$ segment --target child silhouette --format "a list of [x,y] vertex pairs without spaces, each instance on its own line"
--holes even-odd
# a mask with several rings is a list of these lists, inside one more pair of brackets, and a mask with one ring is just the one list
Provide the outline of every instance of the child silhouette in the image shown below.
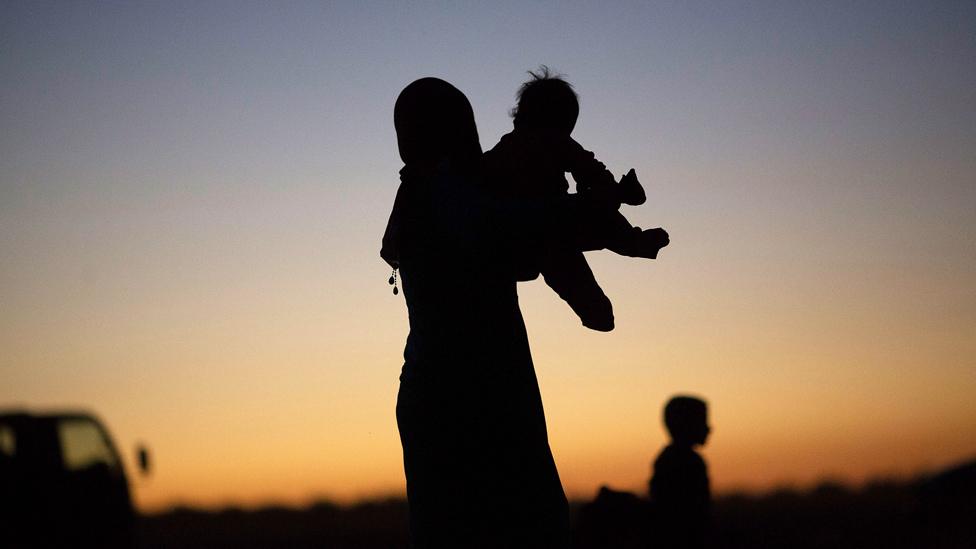
[[[514,128],[483,156],[485,179],[493,190],[507,197],[540,198],[568,193],[568,183],[564,173],[571,172],[578,193],[595,193],[605,199],[619,204],[640,205],[647,199],[633,169],[618,182],[600,161],[571,138],[579,113],[578,99],[570,84],[561,78],[552,75],[544,65],[538,73],[528,72],[532,77],[518,91],[518,103],[512,113]],[[614,327],[612,305],[596,281],[581,251],[546,254],[541,261],[523,262],[518,273],[519,280],[531,280],[542,274],[546,283],[571,307],[586,327],[600,331],[610,331]],[[660,249],[668,244],[668,234],[662,229],[643,230],[632,226],[618,211],[599,219],[580,220],[586,249],[608,249],[618,254],[632,257],[655,258]]]
[[659,454],[653,465],[653,475],[650,483],[650,497],[656,517],[655,531],[659,535],[654,546],[669,547],[704,547],[704,535],[708,520],[710,497],[709,481],[705,462],[695,450],[696,446],[704,445],[710,432],[705,401],[695,397],[680,395],[670,399],[664,410],[664,421],[672,440]]

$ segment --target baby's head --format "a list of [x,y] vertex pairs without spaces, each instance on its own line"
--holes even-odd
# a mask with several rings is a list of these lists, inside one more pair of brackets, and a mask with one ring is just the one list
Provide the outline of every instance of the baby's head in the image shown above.
[[693,396],[680,395],[670,398],[664,409],[664,422],[675,444],[691,446],[704,444],[710,431],[707,414],[707,405],[705,401]]
[[560,76],[552,73],[544,64],[537,72],[529,71],[531,78],[521,86],[517,93],[518,104],[511,111],[516,129],[530,129],[554,131],[569,135],[575,126],[579,112],[579,104],[577,95],[570,84]]

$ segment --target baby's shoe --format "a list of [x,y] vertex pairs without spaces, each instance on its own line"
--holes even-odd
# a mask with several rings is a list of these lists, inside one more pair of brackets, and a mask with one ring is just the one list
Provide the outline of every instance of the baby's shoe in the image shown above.
[[670,241],[668,233],[662,228],[655,228],[642,231],[637,239],[637,253],[642,257],[656,259],[658,253],[662,248],[667,246]]
[[660,228],[641,230],[635,227],[632,234],[607,247],[611,251],[624,256],[656,259],[658,253],[661,249],[669,244],[669,238],[668,234],[664,229]]

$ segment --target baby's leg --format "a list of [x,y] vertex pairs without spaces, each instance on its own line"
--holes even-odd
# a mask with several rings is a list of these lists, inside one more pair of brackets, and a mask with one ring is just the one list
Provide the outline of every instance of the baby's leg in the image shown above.
[[593,330],[607,332],[614,329],[613,306],[597,282],[582,252],[566,253],[552,254],[545,258],[540,269],[546,283],[568,304],[581,320],[584,326]]
[[644,230],[632,225],[619,211],[614,211],[607,214],[583,220],[580,227],[581,233],[582,249],[587,250],[607,249],[623,256],[655,259],[660,249],[668,245],[669,239],[667,232],[660,228]]

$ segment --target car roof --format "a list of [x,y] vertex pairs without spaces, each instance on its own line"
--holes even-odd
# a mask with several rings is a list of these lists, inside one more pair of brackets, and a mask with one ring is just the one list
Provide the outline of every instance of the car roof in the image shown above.
[[84,419],[98,421],[96,416],[89,412],[82,410],[54,410],[39,412],[29,412],[23,409],[0,409],[0,421],[24,421],[46,419]]

